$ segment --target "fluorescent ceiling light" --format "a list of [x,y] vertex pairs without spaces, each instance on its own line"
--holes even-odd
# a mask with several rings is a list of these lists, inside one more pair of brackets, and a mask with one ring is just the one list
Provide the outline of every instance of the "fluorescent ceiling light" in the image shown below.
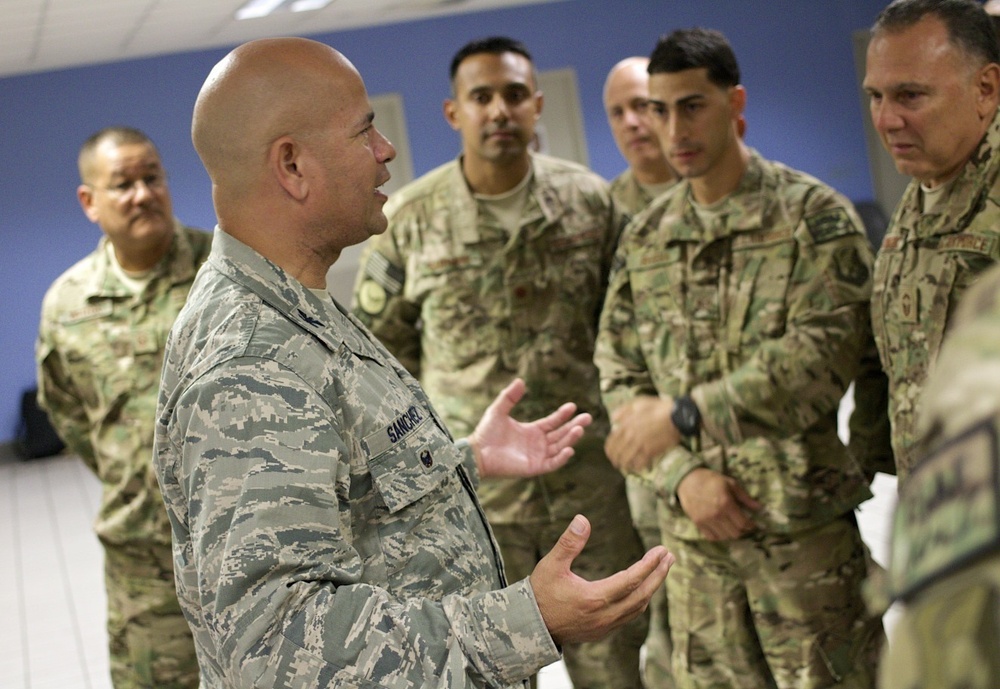
[[300,12],[321,9],[330,4],[334,0],[296,0],[290,4],[289,9],[293,12]]
[[282,5],[285,0],[250,0],[237,10],[235,15],[237,20],[256,18],[269,15]]
[[298,12],[322,9],[334,0],[250,0],[236,11],[235,16],[237,20],[241,20],[264,17],[279,11],[287,11]]

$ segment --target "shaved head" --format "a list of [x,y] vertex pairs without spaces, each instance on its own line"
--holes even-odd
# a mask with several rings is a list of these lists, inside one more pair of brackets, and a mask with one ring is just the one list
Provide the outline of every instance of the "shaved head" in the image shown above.
[[645,57],[634,56],[623,59],[612,67],[607,76],[604,86],[604,97],[605,103],[607,103],[609,90],[616,82],[623,79],[629,81],[641,77],[642,81],[648,79],[647,69],[649,63],[649,59]]
[[655,132],[651,129],[646,115],[649,101],[649,77],[647,70],[649,58],[634,56],[623,59],[612,67],[605,80],[603,98],[609,126],[618,148],[638,182],[644,185],[661,185],[669,182],[676,177],[668,164]]
[[246,192],[265,168],[269,145],[278,138],[287,135],[308,139],[328,124],[345,89],[345,80],[361,80],[354,67],[341,53],[322,43],[302,38],[278,38],[253,41],[236,48],[214,67],[205,82],[196,101],[192,123],[192,141],[215,186],[223,186],[223,192]]
[[213,199],[220,227],[310,287],[325,286],[325,273],[344,248],[385,230],[387,220],[381,210],[387,196],[379,189],[390,177],[386,164],[396,155],[392,145],[374,128],[374,116],[361,75],[341,53],[322,43],[300,38],[256,39],[235,49],[213,68],[199,93],[193,113],[192,141],[213,183]]

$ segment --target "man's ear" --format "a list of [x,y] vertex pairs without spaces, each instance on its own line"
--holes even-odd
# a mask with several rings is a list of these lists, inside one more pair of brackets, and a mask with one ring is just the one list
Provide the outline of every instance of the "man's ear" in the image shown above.
[[1000,103],[1000,66],[996,63],[990,63],[979,69],[976,86],[978,91],[977,98],[977,110],[981,119],[992,120]]
[[536,122],[540,119],[543,109],[544,103],[544,93],[540,90],[538,90],[532,95],[536,102]]
[[99,219],[99,211],[94,203],[93,194],[93,189],[88,185],[84,184],[80,184],[77,189],[77,197],[83,211],[88,219],[93,223],[97,223]]
[[268,166],[280,186],[293,198],[300,201],[305,199],[308,194],[308,183],[303,166],[304,151],[299,143],[290,136],[284,136],[275,140],[270,146],[268,158]]
[[746,89],[741,85],[737,85],[730,88],[730,103],[734,116],[742,116],[744,112],[746,103]]
[[444,117],[453,130],[458,131],[460,127],[457,117],[458,102],[453,99],[445,99],[443,103],[443,111]]

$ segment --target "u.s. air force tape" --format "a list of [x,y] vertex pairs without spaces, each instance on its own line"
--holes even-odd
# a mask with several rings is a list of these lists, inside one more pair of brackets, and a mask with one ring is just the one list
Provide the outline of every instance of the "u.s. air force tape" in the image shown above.
[[894,519],[892,547],[888,572],[892,597],[905,599],[943,576],[985,553],[1000,548],[1000,491],[997,431],[992,419],[977,424],[936,450],[918,464],[902,488]]

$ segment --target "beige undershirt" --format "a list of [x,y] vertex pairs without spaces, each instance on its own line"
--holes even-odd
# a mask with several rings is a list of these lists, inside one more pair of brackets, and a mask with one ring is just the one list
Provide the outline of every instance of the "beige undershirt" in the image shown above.
[[144,271],[136,272],[127,271],[120,265],[115,254],[114,248],[111,242],[106,242],[106,250],[111,268],[114,273],[122,283],[131,293],[136,295],[141,294],[152,279],[157,269],[157,265]]
[[472,194],[478,203],[481,210],[490,216],[503,228],[512,234],[516,232],[520,226],[524,211],[528,198],[528,186],[534,172],[530,169],[528,174],[514,187],[509,191],[494,195],[480,194]]
[[655,198],[657,197],[675,185],[675,182],[672,180],[667,182],[656,184],[648,184],[638,183],[640,188],[651,198]]
[[318,289],[308,288],[314,295],[326,304],[331,306],[334,304],[332,295],[328,292],[326,288]]
[[703,227],[711,234],[716,234],[722,230],[722,223],[728,207],[730,197],[727,196],[709,205],[699,204],[691,194],[690,199],[693,208]]
[[933,212],[948,194],[954,185],[955,180],[953,179],[933,188],[928,188],[922,184],[920,185],[921,197],[921,210],[923,214]]

